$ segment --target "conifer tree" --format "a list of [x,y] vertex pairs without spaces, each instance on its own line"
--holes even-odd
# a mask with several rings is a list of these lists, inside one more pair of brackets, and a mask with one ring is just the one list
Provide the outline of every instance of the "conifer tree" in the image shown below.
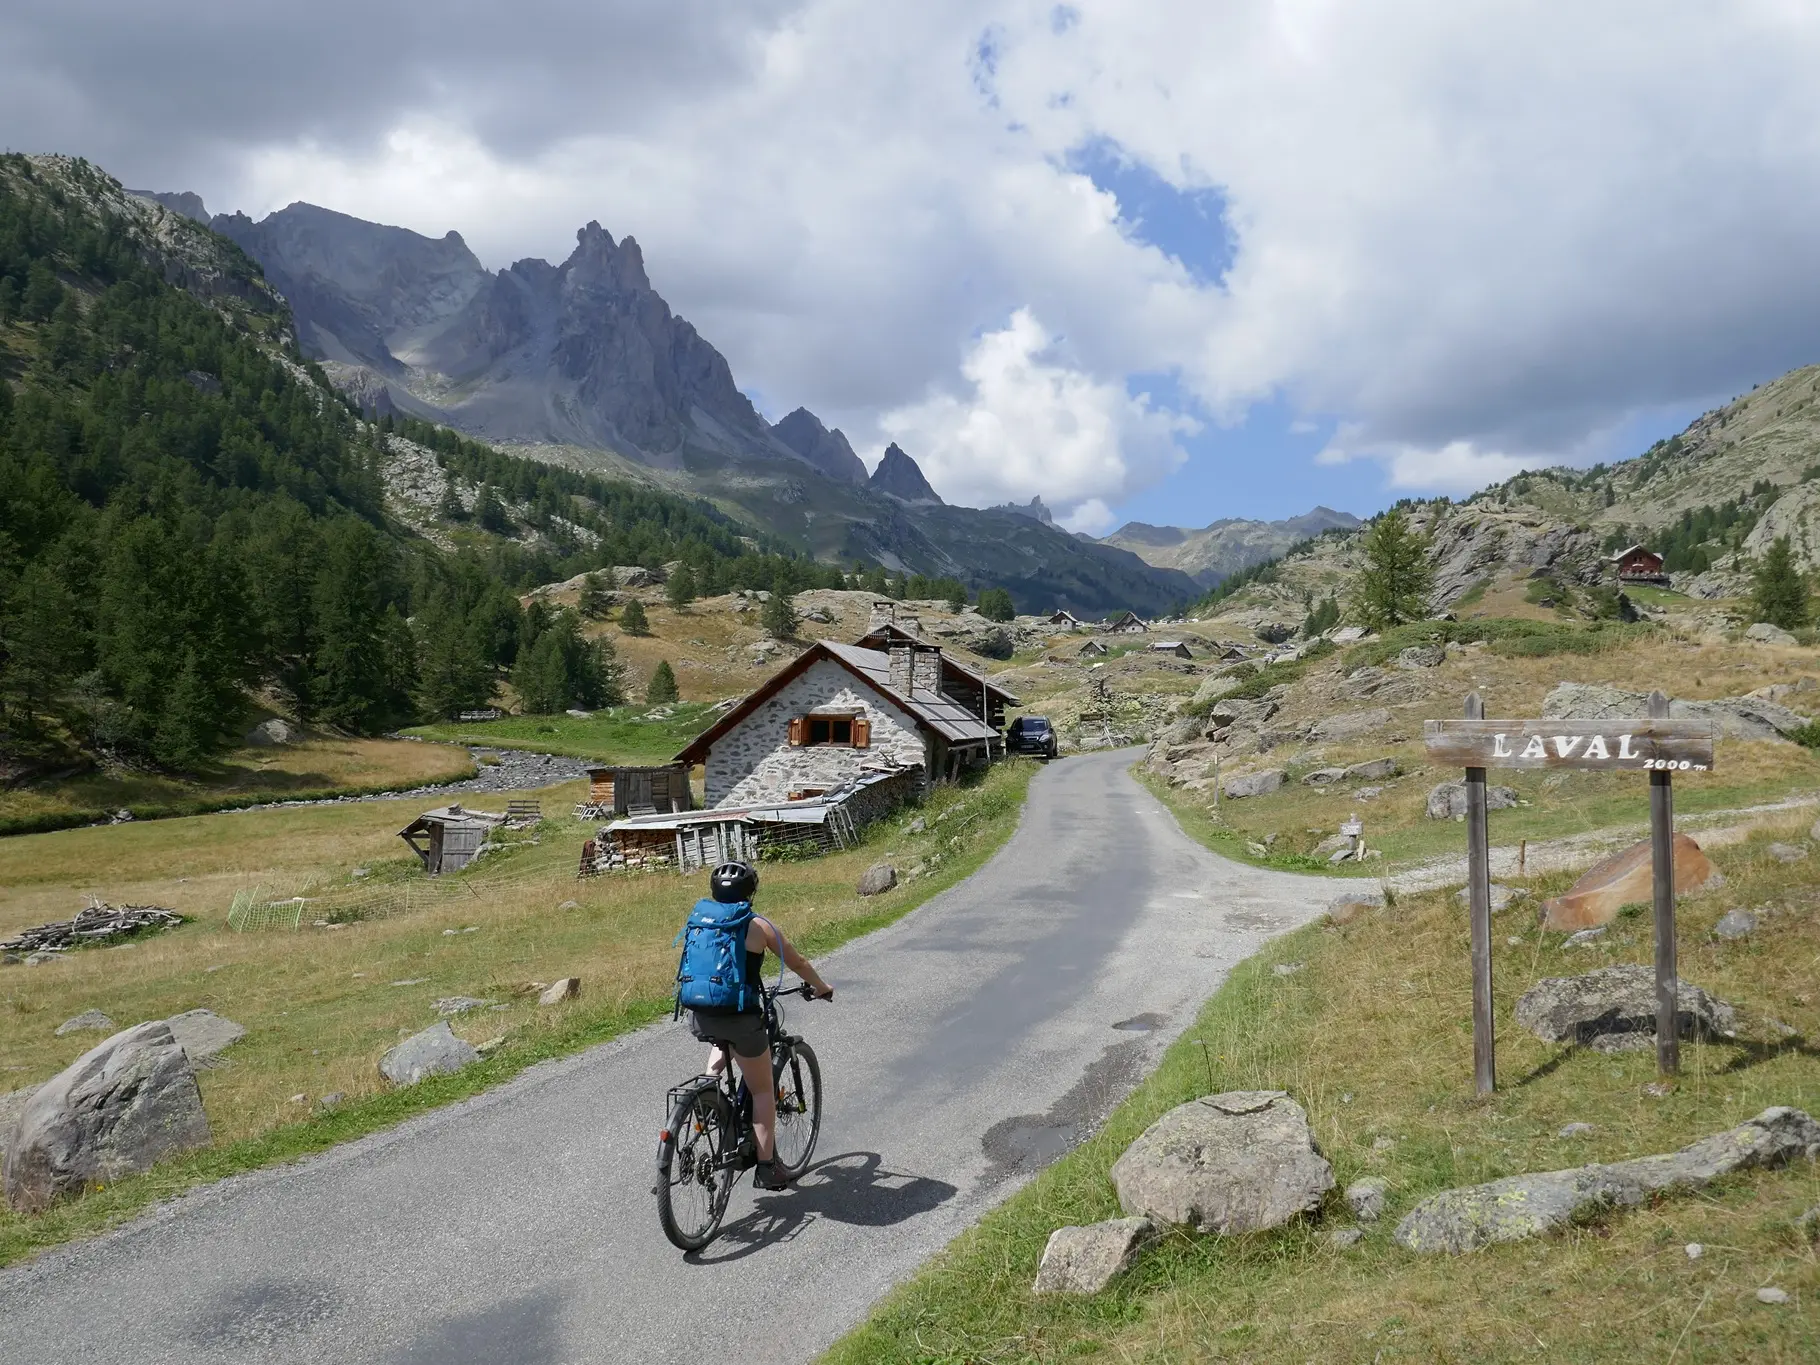
[[981,591],[977,608],[980,614],[990,620],[1001,622],[1007,622],[1013,620],[1016,614],[1015,606],[1009,592],[1000,586]]
[[1757,568],[1753,604],[1755,618],[1790,631],[1807,627],[1812,619],[1806,586],[1794,561],[1790,538],[1784,534],[1774,540]]
[[672,608],[680,612],[686,609],[697,597],[697,586],[694,573],[686,563],[679,565],[674,573],[670,574],[666,584],[666,598]]
[[1357,618],[1370,628],[1378,629],[1427,618],[1434,573],[1428,559],[1429,541],[1413,529],[1401,508],[1394,508],[1378,517],[1365,534],[1362,546],[1366,562],[1359,574],[1356,604]]
[[585,574],[579,593],[578,608],[583,616],[590,619],[597,619],[605,615],[610,603],[610,595],[599,572]]
[[767,634],[777,639],[785,640],[794,638],[800,623],[790,598],[786,593],[774,592],[764,604],[761,616],[761,622]]
[[646,613],[641,601],[636,598],[631,598],[622,609],[620,616],[620,624],[623,631],[629,636],[645,636],[650,633]]
[[676,702],[679,697],[678,687],[674,672],[669,662],[666,660],[659,663],[648,684],[645,699],[648,705]]

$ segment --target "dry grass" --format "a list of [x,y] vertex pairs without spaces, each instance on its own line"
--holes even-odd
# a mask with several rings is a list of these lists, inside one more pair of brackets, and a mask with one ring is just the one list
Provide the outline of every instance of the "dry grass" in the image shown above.
[[[224,922],[233,887],[283,877],[343,882],[355,860],[370,866],[373,881],[414,879],[394,833],[409,816],[386,803],[212,816],[0,842],[0,876],[26,874],[39,881],[33,897],[71,899],[81,880],[67,869],[107,856],[116,872],[101,889],[112,900],[145,898],[197,915],[196,922],[126,947],[83,951],[56,965],[5,968],[0,978],[0,1091],[46,1080],[100,1039],[95,1033],[55,1037],[58,1023],[86,1009],[100,1009],[121,1026],[202,1006],[245,1025],[249,1033],[201,1078],[204,1102],[219,1150],[291,1134],[259,1160],[277,1159],[321,1142],[306,1130],[316,1100],[335,1091],[345,1097],[334,1134],[348,1137],[346,1114],[371,1113],[367,1129],[402,1116],[376,1071],[377,1058],[400,1037],[436,1023],[435,999],[465,994],[495,1003],[453,1020],[457,1033],[477,1043],[503,1035],[506,1072],[650,1019],[674,972],[676,925],[702,889],[702,879],[659,874],[575,879],[580,843],[594,828],[565,819],[546,821],[519,843],[456,879],[474,893],[402,917],[293,931],[234,934]],[[979,788],[940,789],[930,805],[966,809],[935,832],[907,834],[908,817],[876,826],[864,847],[826,858],[764,866],[764,908],[811,951],[887,921],[977,866],[1012,830],[1030,772],[1026,764],[1000,765]],[[85,1216],[84,1197],[43,1224],[0,1213],[0,1263],[34,1245],[91,1229],[120,1210],[110,1203]],[[882,896],[863,901],[852,890],[862,869],[880,858],[932,870]],[[542,1009],[522,988],[565,976],[583,979],[581,1001]],[[185,1170],[222,1173],[213,1166],[177,1163],[177,1175],[143,1177],[141,1189],[167,1192]],[[543,792],[547,809],[576,794],[559,788]]]
[[[1395,1219],[1432,1191],[1500,1176],[1672,1149],[1779,1103],[1820,1111],[1820,993],[1820,851],[1790,868],[1764,854],[1769,837],[1801,837],[1787,828],[1719,852],[1730,895],[1683,906],[1679,937],[1683,975],[1744,1006],[1753,1042],[1684,1048],[1684,1077],[1667,1099],[1652,1098],[1653,1051],[1609,1057],[1543,1045],[1510,1022],[1515,998],[1533,980],[1649,956],[1648,921],[1621,920],[1596,949],[1568,948],[1515,911],[1498,918],[1494,934],[1501,1090],[1485,1102],[1472,1097],[1467,924],[1449,893],[1413,898],[1343,929],[1308,928],[1239,970],[1157,1072],[1090,1143],[1063,1160],[969,1233],[831,1354],[835,1361],[1183,1361],[1811,1360],[1820,1357],[1820,1261],[1793,1221],[1820,1200],[1820,1173],[1810,1164],[1744,1176],[1565,1234],[1458,1258],[1415,1257],[1391,1242]],[[1108,1292],[1087,1301],[1038,1301],[1027,1292],[1050,1229],[1118,1214],[1107,1173],[1112,1160],[1157,1114],[1209,1088],[1197,1037],[1210,1044],[1214,1089],[1283,1087],[1304,1104],[1341,1185],[1368,1173],[1389,1179],[1391,1213],[1352,1251],[1335,1250],[1310,1226],[1236,1239],[1170,1237]],[[1737,903],[1774,911],[1752,940],[1720,944],[1709,932],[1719,913]],[[1792,1295],[1785,1307],[1757,1304],[1754,1290],[1773,1283]],[[1594,1123],[1590,1138],[1558,1138],[1567,1122]],[[1350,1221],[1336,1198],[1322,1212],[1327,1226]],[[1288,978],[1268,970],[1284,959],[1307,964]],[[1707,1248],[1699,1261],[1682,1251],[1692,1241]],[[1765,1015],[1798,1031],[1785,1039]]]

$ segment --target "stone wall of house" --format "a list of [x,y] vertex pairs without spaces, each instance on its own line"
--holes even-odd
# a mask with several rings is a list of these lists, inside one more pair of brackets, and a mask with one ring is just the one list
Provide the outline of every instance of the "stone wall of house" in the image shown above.
[[[714,744],[705,767],[705,804],[712,807],[743,806],[786,800],[789,792],[806,788],[832,788],[858,775],[863,768],[887,758],[905,766],[927,764],[923,734],[912,718],[830,659],[818,660]],[[871,728],[869,748],[861,749],[828,745],[793,747],[788,742],[789,720],[818,710],[848,708],[867,715]]]

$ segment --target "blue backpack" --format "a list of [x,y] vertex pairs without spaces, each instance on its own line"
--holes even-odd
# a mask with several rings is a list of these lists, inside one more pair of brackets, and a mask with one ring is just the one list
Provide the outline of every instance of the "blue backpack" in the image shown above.
[[746,935],[754,915],[750,902],[725,903],[704,898],[696,904],[676,940],[683,945],[677,975],[675,1018],[686,1008],[735,1013],[746,1009],[756,1000],[756,986],[746,980]]

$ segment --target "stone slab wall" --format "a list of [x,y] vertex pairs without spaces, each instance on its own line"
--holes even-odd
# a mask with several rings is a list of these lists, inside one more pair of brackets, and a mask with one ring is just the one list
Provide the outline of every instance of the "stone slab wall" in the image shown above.
[[[864,767],[887,756],[904,765],[929,765],[922,732],[912,718],[830,659],[820,659],[714,744],[705,767],[705,804],[710,807],[743,806],[786,800],[790,791],[806,788],[832,788],[858,775]],[[861,749],[828,745],[791,747],[787,740],[790,719],[829,708],[862,711],[871,722],[870,747]]]

